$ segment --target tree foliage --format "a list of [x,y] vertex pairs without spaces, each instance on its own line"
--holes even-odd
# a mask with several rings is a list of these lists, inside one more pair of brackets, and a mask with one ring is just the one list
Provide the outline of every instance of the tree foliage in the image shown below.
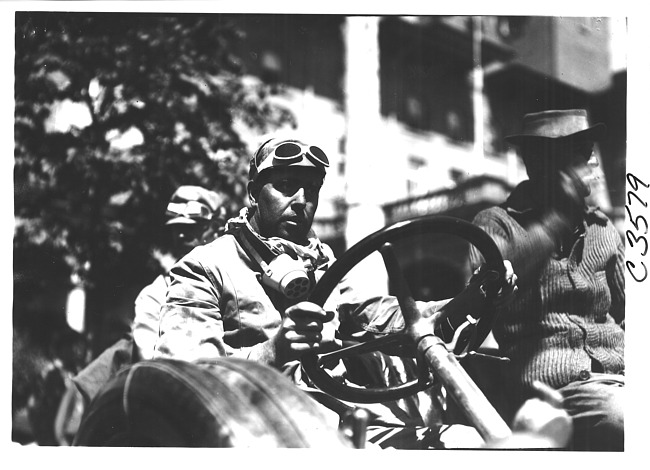
[[[71,268],[82,275],[84,263],[92,260],[94,250],[119,255],[132,240],[160,226],[162,209],[169,196],[179,184],[198,184],[226,191],[236,206],[242,202],[248,151],[236,127],[240,122],[261,133],[289,118],[288,113],[270,104],[263,84],[245,80],[240,60],[232,55],[230,45],[238,39],[238,31],[224,16],[51,13],[23,13],[17,15],[16,41],[15,188],[18,245],[49,245],[64,256]],[[64,129],[55,127],[54,111],[65,106],[78,112],[77,122]],[[127,135],[142,136],[141,143],[126,149],[114,138]]]
[[[57,273],[68,272],[78,276],[88,287],[104,281],[108,271],[129,272],[129,265],[139,260],[133,254],[150,253],[152,244],[159,243],[165,205],[175,188],[182,184],[196,184],[226,192],[234,209],[244,201],[248,149],[241,132],[263,133],[292,120],[290,113],[273,104],[263,83],[246,77],[241,60],[231,52],[241,33],[227,15],[194,15],[22,12],[16,13],[15,103],[15,164],[14,168],[16,228],[14,242],[15,273],[41,270],[33,264],[38,257],[43,264],[63,266]],[[135,137],[131,145],[124,145],[127,136]]]

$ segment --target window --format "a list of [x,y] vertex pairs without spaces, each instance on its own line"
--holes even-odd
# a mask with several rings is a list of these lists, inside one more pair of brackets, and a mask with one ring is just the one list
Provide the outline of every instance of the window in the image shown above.
[[460,53],[454,42],[439,43],[430,29],[407,23],[384,20],[380,24],[380,75],[381,113],[385,116],[394,116],[397,120],[415,130],[432,131],[444,135],[457,142],[471,142],[473,138],[473,120],[471,96],[471,86],[468,76],[472,68],[471,56]]
[[425,178],[425,172],[423,171],[428,164],[424,158],[416,156],[410,156],[408,157],[407,191],[407,195],[411,196],[422,193],[427,190],[427,182]]

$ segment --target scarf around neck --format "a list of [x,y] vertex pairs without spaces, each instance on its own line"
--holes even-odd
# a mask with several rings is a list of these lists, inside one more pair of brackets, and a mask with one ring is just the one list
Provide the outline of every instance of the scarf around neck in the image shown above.
[[238,216],[227,221],[225,233],[230,233],[236,237],[243,235],[250,234],[260,243],[266,247],[273,256],[277,256],[284,253],[290,255],[291,257],[302,261],[308,271],[313,271],[325,265],[329,262],[329,258],[325,253],[322,242],[316,236],[311,227],[307,235],[308,245],[304,246],[279,237],[263,237],[254,230],[250,224],[249,219],[249,209],[245,207],[240,212]]

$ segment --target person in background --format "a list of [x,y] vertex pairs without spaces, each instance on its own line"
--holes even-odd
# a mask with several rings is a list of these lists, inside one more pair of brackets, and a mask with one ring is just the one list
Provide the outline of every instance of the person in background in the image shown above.
[[[529,179],[519,184],[504,203],[477,213],[473,222],[493,237],[504,257],[510,260],[518,277],[518,292],[513,301],[498,308],[493,332],[501,353],[509,358],[507,390],[512,406],[516,407],[535,394],[534,385],[537,380],[561,392],[563,407],[573,419],[573,439],[569,445],[572,450],[623,450],[624,440],[623,396],[625,379],[624,348],[625,325],[624,248],[620,235],[606,216],[599,209],[586,205],[595,177],[593,168],[598,165],[594,152],[595,143],[604,138],[604,124],[589,125],[587,112],[581,109],[550,110],[524,116],[522,133],[505,138],[510,143],[516,145],[525,165]],[[473,248],[470,253],[471,265],[476,268],[482,261],[480,254]]]
[[[172,239],[172,254],[174,261],[179,259],[197,246],[210,242],[222,234],[226,221],[226,209],[224,203],[224,196],[199,186],[184,185],[178,188],[172,196],[166,211],[167,220],[165,226]],[[158,327],[160,315],[160,307],[164,302],[170,280],[169,265],[165,271],[155,278],[153,282],[142,289],[135,301],[135,313],[132,331],[139,359],[151,359],[158,336]]]
[[227,216],[224,195],[198,186],[185,185],[179,187],[172,196],[166,210],[166,222],[165,227],[170,233],[172,240],[172,262],[163,267],[164,272],[157,277],[139,293],[135,301],[135,315],[130,335],[119,340],[100,354],[97,358],[72,379],[87,405],[102,387],[122,368],[140,360],[151,359],[155,343],[157,339],[160,307],[164,301],[169,281],[169,269],[174,260],[181,257],[200,244],[214,240],[222,233]]

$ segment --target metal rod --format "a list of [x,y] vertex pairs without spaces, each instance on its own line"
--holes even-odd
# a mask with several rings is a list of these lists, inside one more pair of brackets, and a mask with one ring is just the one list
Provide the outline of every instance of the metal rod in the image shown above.
[[489,444],[509,437],[512,433],[508,426],[460,364],[454,355],[448,351],[443,341],[432,333],[421,338],[418,344],[418,351],[425,356],[426,360],[431,366],[434,373],[439,379],[449,394],[464,412],[469,421],[477,430],[483,439]]

